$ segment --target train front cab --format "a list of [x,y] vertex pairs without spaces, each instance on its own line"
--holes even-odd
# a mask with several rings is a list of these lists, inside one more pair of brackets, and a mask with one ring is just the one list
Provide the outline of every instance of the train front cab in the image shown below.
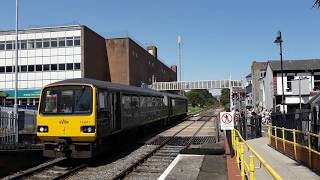
[[43,155],[46,157],[54,157],[67,156],[73,158],[91,158],[95,153],[95,142],[97,133],[96,120],[96,87],[89,85],[74,84],[72,85],[57,85],[45,87],[41,92],[40,103],[37,118],[37,135],[44,144]]

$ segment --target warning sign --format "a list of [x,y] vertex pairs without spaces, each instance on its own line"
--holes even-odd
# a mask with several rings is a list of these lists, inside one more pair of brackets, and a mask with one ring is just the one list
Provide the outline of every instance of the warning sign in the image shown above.
[[233,113],[231,112],[220,112],[220,126],[221,130],[232,130],[234,127],[234,120]]

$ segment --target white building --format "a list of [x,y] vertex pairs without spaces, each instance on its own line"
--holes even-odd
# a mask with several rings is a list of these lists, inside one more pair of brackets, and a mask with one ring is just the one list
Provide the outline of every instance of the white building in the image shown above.
[[[19,67],[18,84],[18,96],[20,105],[37,105],[41,88],[46,85],[57,81],[72,78],[89,77],[102,80],[106,80],[105,75],[100,75],[106,70],[102,70],[101,74],[97,73],[97,69],[84,68],[84,65],[88,66],[93,63],[98,67],[106,68],[106,63],[105,59],[101,60],[99,54],[105,54],[105,46],[103,52],[96,50],[99,43],[105,45],[105,39],[84,26],[76,25],[74,26],[54,27],[27,29],[19,31],[19,48],[18,63]],[[15,82],[15,31],[0,31],[0,89],[7,97],[5,101],[2,101],[2,104],[13,105]],[[90,57],[97,56],[96,60]],[[98,42],[93,44],[91,41]]]
[[[301,60],[283,61],[284,101],[285,106],[284,107],[286,112],[293,112],[298,109],[301,101],[302,106],[308,102],[312,97],[315,93],[315,91],[320,91],[320,59],[313,59],[311,60]],[[274,108],[277,110],[282,111],[281,103],[282,99],[282,79],[280,61],[269,61],[267,67],[266,71],[260,80],[260,89],[262,93],[263,99],[261,104],[263,108],[268,109]],[[303,79],[299,83],[299,78]],[[299,94],[301,95],[301,99],[299,98]]]

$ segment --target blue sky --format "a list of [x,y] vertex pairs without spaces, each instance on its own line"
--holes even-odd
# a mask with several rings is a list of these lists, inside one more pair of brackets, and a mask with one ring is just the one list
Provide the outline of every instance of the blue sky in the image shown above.
[[[274,59],[279,59],[278,48],[273,43],[277,31],[282,30],[284,42],[284,59],[320,58],[320,20],[320,9],[312,8],[313,0],[294,1],[290,0],[274,0],[262,1],[252,0],[240,1],[232,0],[228,1],[208,0],[163,0],[159,1],[135,0],[56,0],[52,1],[46,0],[20,0],[20,27],[25,28],[79,23],[86,25],[103,36],[119,35],[127,33],[142,44],[155,44],[158,48],[158,55],[169,65],[178,63],[178,54],[177,35],[182,34],[184,42],[183,56],[184,80],[227,79],[231,73],[233,79],[243,79],[250,71],[250,67],[253,60],[260,61]],[[2,0],[0,8],[0,29],[15,29],[15,0]]]

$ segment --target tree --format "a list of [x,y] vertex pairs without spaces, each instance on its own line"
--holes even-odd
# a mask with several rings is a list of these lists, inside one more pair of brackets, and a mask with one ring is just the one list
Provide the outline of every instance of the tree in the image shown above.
[[218,103],[218,100],[212,96],[212,94],[207,90],[192,90],[187,93],[187,97],[189,101],[192,105],[193,107],[197,105],[204,106],[209,106]]
[[320,8],[320,0],[315,0],[313,7],[317,7]]
[[224,89],[222,89],[221,93],[220,102],[225,108],[226,110],[230,109],[230,90],[226,88]]

